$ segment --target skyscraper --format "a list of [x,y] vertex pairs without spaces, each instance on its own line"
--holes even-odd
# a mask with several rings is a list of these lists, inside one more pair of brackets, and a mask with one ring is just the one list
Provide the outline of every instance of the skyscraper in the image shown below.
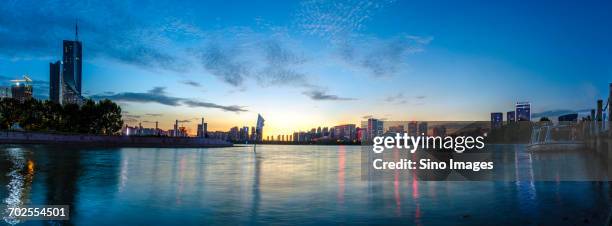
[[423,135],[427,136],[428,134],[428,123],[426,122],[420,122],[418,125],[418,135]]
[[530,103],[528,102],[517,102],[516,105],[516,111],[515,109],[516,115],[516,121],[531,121]]
[[198,124],[197,129],[197,137],[204,138],[206,137],[207,129],[207,123],[204,122],[204,118],[201,119],[201,124]]
[[420,135],[418,129],[418,123],[416,121],[412,121],[408,123],[408,129],[407,131],[410,136],[416,136]]
[[63,56],[62,61],[58,61],[54,63],[50,63],[50,68],[49,72],[50,76],[50,84],[49,97],[52,102],[63,104],[81,104],[83,101],[81,89],[82,89],[82,45],[78,38],[78,24],[75,24],[75,40],[63,40]]
[[54,63],[50,63],[50,68],[49,73],[50,71],[49,97],[52,102],[57,103],[61,103],[61,75],[62,65],[61,61],[57,61]]
[[382,136],[382,135],[384,132],[384,124],[382,120],[375,119],[373,118],[369,118],[367,124],[367,134],[368,134],[367,138],[370,142],[374,137],[378,136]]

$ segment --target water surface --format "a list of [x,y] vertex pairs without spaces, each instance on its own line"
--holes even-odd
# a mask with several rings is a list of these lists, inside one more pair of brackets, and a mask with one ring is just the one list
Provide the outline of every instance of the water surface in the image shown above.
[[[463,225],[487,224],[502,225],[599,225],[604,222],[610,207],[610,190],[607,182],[554,182],[420,181],[412,178],[389,181],[365,181],[361,179],[360,160],[361,146],[297,146],[263,145],[257,147],[257,153],[253,153],[252,147],[241,147],[204,149],[168,148],[71,148],[35,145],[29,146],[5,145],[0,147],[0,197],[2,208],[12,205],[35,204],[71,204],[71,221],[64,222],[26,221],[17,225],[71,224],[76,225],[143,225],[262,224],[309,225],[348,223],[428,225],[446,224]],[[529,159],[531,154],[524,151],[522,146],[511,146],[509,156],[519,159]],[[0,225],[16,223],[10,219],[4,219]]]

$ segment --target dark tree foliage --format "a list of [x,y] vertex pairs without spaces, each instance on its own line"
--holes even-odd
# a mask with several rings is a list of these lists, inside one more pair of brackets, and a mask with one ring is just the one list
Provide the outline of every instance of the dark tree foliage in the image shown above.
[[9,98],[4,98],[0,100],[0,129],[9,129],[13,124],[18,123],[21,127],[27,131],[52,131],[74,133],[99,134],[104,135],[114,135],[119,133],[123,124],[121,116],[121,108],[115,103],[109,100],[103,100],[96,102],[92,100],[88,100],[81,106],[74,104],[59,105],[50,101],[42,101],[34,99],[27,100],[22,103],[15,99]]

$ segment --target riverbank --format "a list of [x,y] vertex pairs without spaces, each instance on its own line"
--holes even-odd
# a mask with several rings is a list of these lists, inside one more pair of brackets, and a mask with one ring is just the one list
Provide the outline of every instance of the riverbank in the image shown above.
[[177,137],[149,137],[127,136],[110,136],[83,134],[62,134],[35,132],[5,131],[0,132],[0,144],[43,144],[66,145],[79,145],[109,147],[154,147],[178,148],[223,147],[230,147],[234,144],[222,140],[203,138]]

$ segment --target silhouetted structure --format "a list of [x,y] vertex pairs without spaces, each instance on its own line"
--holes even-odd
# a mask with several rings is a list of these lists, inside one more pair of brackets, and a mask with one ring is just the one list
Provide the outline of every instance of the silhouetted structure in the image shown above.
[[78,39],[78,25],[75,25],[75,40],[63,40],[63,57],[61,62],[50,63],[50,100],[56,103],[67,104],[77,104],[81,105],[84,101],[81,95],[82,83],[82,43]]
[[62,65],[61,61],[57,61],[54,63],[50,63],[50,67],[49,71],[50,75],[49,93],[49,97],[52,102],[59,104],[61,103],[61,77]]

